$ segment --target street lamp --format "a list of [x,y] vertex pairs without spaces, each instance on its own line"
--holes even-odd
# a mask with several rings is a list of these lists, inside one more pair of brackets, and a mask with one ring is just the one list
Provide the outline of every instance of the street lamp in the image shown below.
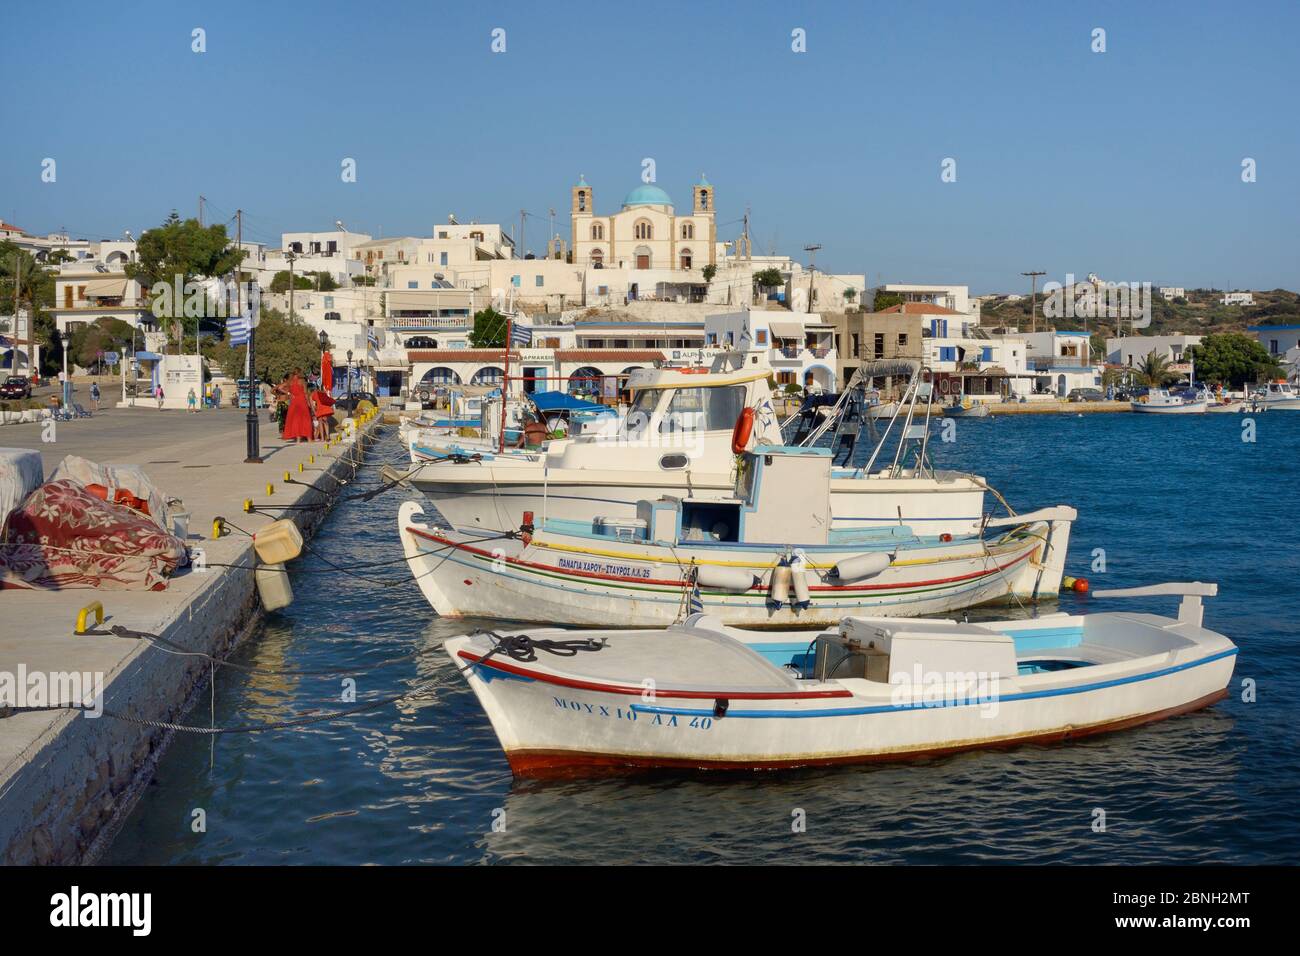
[[349,402],[351,408],[351,401],[353,393],[352,380],[352,366],[353,351],[349,348],[346,353],[347,365],[347,380],[348,388],[347,395]]
[[66,326],[60,334],[60,337],[63,348],[63,370],[62,397],[63,407],[65,410],[70,406],[71,390],[71,384],[68,372],[68,350],[72,336]]
[[256,304],[261,297],[255,284],[250,284],[248,314],[250,323],[247,345],[247,387],[248,403],[246,419],[246,454],[245,463],[261,463],[263,459],[260,452],[260,435],[257,402],[259,391],[256,369],[256,354],[255,350],[256,330],[254,323],[257,316]]

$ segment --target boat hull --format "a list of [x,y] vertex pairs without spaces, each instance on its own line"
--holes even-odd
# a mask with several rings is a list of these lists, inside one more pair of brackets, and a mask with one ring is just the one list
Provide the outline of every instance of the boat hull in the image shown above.
[[[531,664],[484,657],[468,636],[447,640],[446,651],[464,673],[494,728],[513,771],[517,776],[572,776],[655,768],[748,771],[914,759],[978,749],[1058,742],[1134,727],[1197,710],[1224,698],[1235,664],[1236,648],[1222,636],[1202,631],[1211,639],[1166,653],[1078,670],[1073,680],[1020,678],[1003,683],[997,693],[969,703],[960,698],[922,703],[893,691],[891,685],[861,680],[810,682],[808,691],[728,695],[727,690],[677,690],[568,679]],[[635,639],[655,641],[653,632]]]
[[1137,402],[1131,402],[1131,408],[1133,412],[1151,414],[1203,414],[1207,411],[1208,401],[1197,401],[1183,404],[1174,404],[1166,405]]
[[865,546],[807,550],[808,606],[768,603],[771,578],[785,548],[739,549],[594,542],[583,536],[545,533],[526,541],[514,537],[477,535],[422,524],[420,504],[406,501],[399,510],[399,531],[411,573],[434,609],[442,616],[480,616],[571,625],[608,626],[666,625],[685,617],[692,594],[692,569],[696,564],[751,571],[756,584],[740,592],[700,587],[698,598],[704,609],[727,624],[751,627],[825,626],[853,614],[908,617],[944,613],[994,602],[1054,599],[1059,589],[1070,532],[1069,522],[1039,522],[991,541],[975,539],[902,550],[883,572],[864,580],[839,584],[829,570],[837,563],[872,549]]

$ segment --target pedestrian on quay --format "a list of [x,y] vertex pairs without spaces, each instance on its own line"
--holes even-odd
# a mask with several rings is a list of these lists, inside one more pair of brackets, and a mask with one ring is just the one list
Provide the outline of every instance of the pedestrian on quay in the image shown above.
[[196,413],[198,410],[196,393],[193,387],[191,387],[188,392],[187,399],[187,410],[191,413]]
[[329,440],[334,411],[334,400],[322,389],[316,388],[311,395],[314,411],[314,439],[324,441]]
[[312,417],[302,371],[296,367],[288,377],[284,392],[287,402],[283,436],[286,441],[297,443],[311,441],[313,432]]
[[164,391],[160,383],[155,386],[155,395],[158,410],[162,410],[164,405]]
[[90,388],[90,396],[96,412],[100,412],[100,404],[101,392],[97,381],[92,381]]

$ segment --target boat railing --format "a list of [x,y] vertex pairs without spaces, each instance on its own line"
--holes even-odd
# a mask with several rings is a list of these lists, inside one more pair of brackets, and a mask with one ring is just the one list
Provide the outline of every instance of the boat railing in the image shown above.
[[1218,584],[1211,582],[1173,582],[1138,587],[1093,591],[1091,596],[1104,599],[1117,598],[1167,596],[1181,596],[1178,617],[1179,623],[1188,624],[1198,627],[1202,626],[1203,614],[1202,597],[1212,597],[1218,594]]

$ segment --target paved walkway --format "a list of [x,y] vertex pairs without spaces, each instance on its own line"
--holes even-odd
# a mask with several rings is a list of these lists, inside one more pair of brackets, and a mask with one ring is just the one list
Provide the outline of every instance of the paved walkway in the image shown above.
[[[213,519],[219,515],[252,532],[277,516],[242,512],[245,497],[268,507],[319,494],[302,486],[282,483],[283,473],[333,491],[338,483],[321,471],[351,453],[351,441],[326,449],[322,443],[284,444],[263,413],[261,421],[263,464],[246,464],[245,413],[234,408],[196,412],[109,408],[90,419],[57,423],[54,443],[43,442],[41,424],[0,426],[0,446],[39,449],[48,475],[67,453],[100,462],[140,464],[165,496],[181,498],[191,513],[190,544],[201,545],[208,563],[251,564],[250,539],[237,535],[210,541]],[[162,714],[180,702],[169,699],[177,692],[140,665],[142,642],[113,636],[73,636],[78,610],[93,601],[102,601],[107,622],[153,633],[192,631],[196,650],[204,644],[205,617],[216,621],[234,613],[226,604],[246,601],[251,578],[247,570],[233,574],[212,566],[205,573],[189,569],[172,578],[166,591],[148,592],[71,589],[63,591],[0,590],[0,673],[103,672],[106,682],[105,701]],[[75,717],[67,713],[22,713],[0,719],[0,854],[8,840],[26,833],[24,820],[5,819],[7,809],[21,806],[12,788],[35,785],[48,786],[55,802],[75,801],[55,817],[111,812],[111,808],[81,807],[69,793],[82,762],[86,774],[130,774],[135,768],[117,754],[112,761],[103,754],[64,754],[61,774],[34,770],[34,764],[50,763],[50,745]],[[32,859],[26,842],[0,858],[5,863]],[[67,860],[85,846],[53,847],[50,858]],[[80,824],[82,844],[99,825],[89,817]]]

